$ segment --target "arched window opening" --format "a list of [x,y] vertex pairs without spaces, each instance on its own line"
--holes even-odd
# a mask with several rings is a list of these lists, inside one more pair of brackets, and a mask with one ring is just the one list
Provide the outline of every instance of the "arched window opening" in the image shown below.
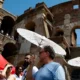
[[80,47],[80,26],[74,26],[71,31],[71,46],[75,46]]
[[34,22],[32,21],[29,22],[25,25],[26,29],[33,31],[35,31],[35,26],[36,26]]
[[53,19],[50,14],[47,14],[46,16],[49,21],[52,22],[53,22]]
[[52,36],[52,31],[50,26],[48,24],[48,29],[50,37]]
[[4,45],[2,55],[6,58],[10,56],[12,56],[16,54],[17,54],[17,46],[15,44],[11,43],[8,43]]
[[64,35],[64,31],[62,29],[58,28],[56,28],[56,31],[55,36],[63,36]]
[[76,29],[77,38],[76,41],[77,46],[80,47],[80,29]]
[[77,36],[75,30],[73,30],[71,34],[71,46],[76,46],[76,42]]
[[4,34],[3,32],[4,36],[5,34],[9,34],[11,37],[11,35],[13,28],[13,27],[15,24],[14,20],[9,16],[7,16],[3,17],[3,18],[1,26],[0,31],[3,30]]
[[73,5],[73,9],[79,9],[79,5]]

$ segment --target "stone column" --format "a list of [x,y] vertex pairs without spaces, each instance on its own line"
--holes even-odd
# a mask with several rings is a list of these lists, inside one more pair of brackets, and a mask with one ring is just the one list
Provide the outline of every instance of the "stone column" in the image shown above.
[[46,22],[44,21],[43,20],[44,26],[44,27],[47,39],[48,38],[50,38],[48,27]]
[[2,8],[4,0],[0,0],[0,8]]
[[35,30],[35,32],[37,32],[42,35],[47,36],[49,36],[49,32],[48,34],[47,30],[48,32],[47,25],[44,21],[45,14],[43,13],[39,13],[41,14],[37,14],[35,19],[34,20],[34,21],[36,25]]

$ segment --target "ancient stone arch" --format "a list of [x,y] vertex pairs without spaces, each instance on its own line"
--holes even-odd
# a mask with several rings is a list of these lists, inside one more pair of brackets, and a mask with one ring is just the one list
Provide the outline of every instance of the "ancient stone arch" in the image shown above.
[[5,32],[2,34],[9,34],[11,37],[11,35],[13,28],[14,24],[15,26],[15,22],[13,18],[9,16],[4,16],[2,21],[0,31],[3,30]]
[[[31,43],[20,36],[19,35],[20,44],[20,48],[19,53],[22,54],[22,53],[25,54],[28,52],[30,52],[31,44]],[[35,29],[36,25],[34,21],[29,20],[29,22],[28,20],[25,24],[25,28],[31,31],[34,31],[35,33]]]
[[56,29],[55,36],[63,36],[64,34],[64,32],[61,28],[57,27]]
[[50,22],[53,22],[53,19],[50,14],[47,14],[46,17]]
[[36,27],[35,23],[32,21],[28,21],[26,25],[25,24],[25,28],[31,30],[31,31],[35,31],[35,27]]
[[14,55],[17,49],[17,46],[13,43],[9,42],[5,44],[3,48],[4,48],[2,54],[5,58],[6,57]]
[[3,47],[2,56],[3,54],[4,58],[5,58],[11,63],[15,62],[14,61],[14,57],[17,53],[17,46],[13,43],[10,42],[6,43]]
[[76,46],[76,42],[77,36],[75,31],[76,29],[80,29],[80,28],[79,24],[78,26],[74,26],[71,30],[71,44],[72,46]]

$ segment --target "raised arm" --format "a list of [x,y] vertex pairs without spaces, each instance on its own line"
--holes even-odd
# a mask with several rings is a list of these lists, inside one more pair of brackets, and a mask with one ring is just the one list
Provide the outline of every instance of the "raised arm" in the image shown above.
[[28,69],[26,77],[26,80],[33,80],[32,70],[34,65],[35,58],[36,57],[32,56],[30,62],[31,60],[31,62]]

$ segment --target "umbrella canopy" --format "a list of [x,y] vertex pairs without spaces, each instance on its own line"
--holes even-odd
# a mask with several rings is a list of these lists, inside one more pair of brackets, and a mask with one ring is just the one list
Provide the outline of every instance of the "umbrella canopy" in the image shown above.
[[64,49],[60,46],[54,42],[50,40],[44,36],[41,35],[26,29],[18,28],[17,31],[22,37],[34,44],[42,48],[47,45],[51,45],[49,46],[53,47],[54,50],[56,54],[62,55],[66,55],[66,53]]
[[76,67],[80,67],[80,57],[75,57],[77,58],[70,59],[68,62],[69,65]]
[[0,70],[3,70],[6,64],[9,63],[0,53]]

